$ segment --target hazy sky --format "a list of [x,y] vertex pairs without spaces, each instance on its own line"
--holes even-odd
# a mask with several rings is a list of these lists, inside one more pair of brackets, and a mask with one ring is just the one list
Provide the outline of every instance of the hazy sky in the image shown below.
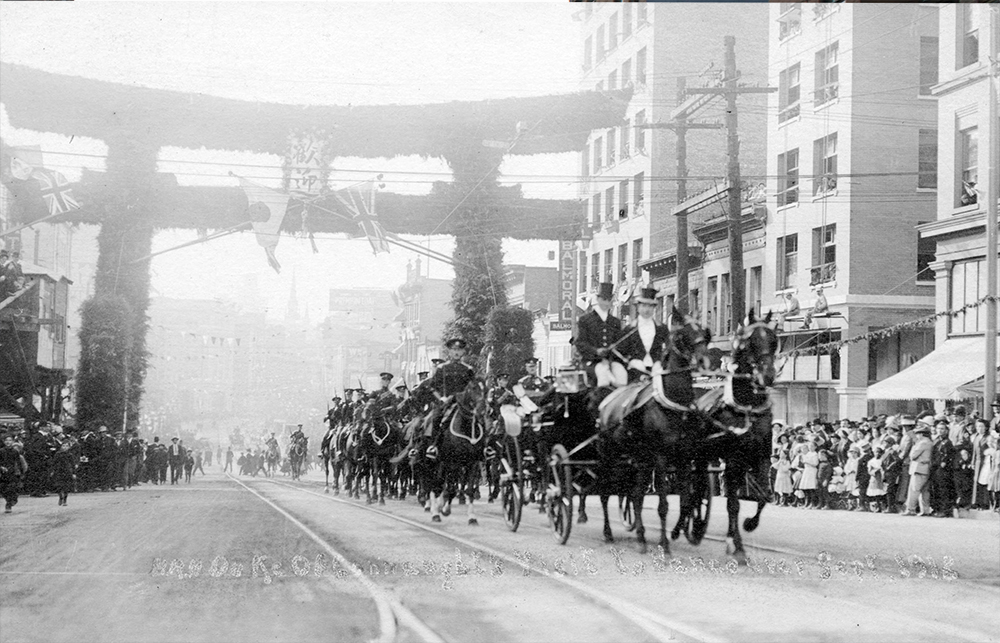
[[[416,103],[524,96],[576,91],[580,58],[578,26],[570,3],[375,3],[209,2],[75,3],[1,2],[0,7],[0,59],[55,72],[131,84],[265,102],[332,104]],[[300,301],[309,304],[313,321],[325,315],[328,288],[395,286],[404,281],[406,261],[417,256],[399,249],[375,258],[366,240],[346,240],[330,235],[316,239],[320,254],[313,254],[308,241],[283,237],[276,251],[283,268],[279,277],[267,265],[262,250],[247,233],[159,256],[152,263],[153,287],[162,296],[211,299],[229,293],[243,274],[256,274],[262,298],[273,315],[283,315],[294,272]],[[177,173],[180,184],[237,185],[226,173],[230,163],[251,163],[273,167],[253,170],[255,176],[280,177],[280,158],[227,151],[162,149],[160,171]],[[47,154],[46,164],[75,180],[83,167],[102,169],[103,142],[14,129],[3,111],[0,115],[0,135],[11,145],[40,144],[46,152],[69,152],[99,157]],[[576,198],[576,185],[544,175],[574,175],[577,169],[577,154],[510,158],[500,169],[510,182],[523,181],[527,196],[546,198]],[[387,191],[426,194],[434,180],[447,179],[448,167],[436,159],[344,159],[335,160],[335,169],[407,172],[387,176]],[[555,242],[507,242],[508,262],[555,266],[546,259]],[[156,251],[196,238],[194,231],[160,232],[153,243]],[[420,239],[450,255],[450,238]],[[449,267],[435,262],[431,275],[450,278]],[[359,174],[333,174],[334,180],[358,179]],[[190,165],[183,161],[203,161],[219,165]]]

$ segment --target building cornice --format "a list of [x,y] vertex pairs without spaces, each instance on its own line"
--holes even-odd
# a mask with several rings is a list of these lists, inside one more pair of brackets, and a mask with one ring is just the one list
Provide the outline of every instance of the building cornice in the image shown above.
[[985,211],[977,210],[918,225],[917,230],[922,238],[933,238],[951,235],[970,234],[977,234],[985,231]]

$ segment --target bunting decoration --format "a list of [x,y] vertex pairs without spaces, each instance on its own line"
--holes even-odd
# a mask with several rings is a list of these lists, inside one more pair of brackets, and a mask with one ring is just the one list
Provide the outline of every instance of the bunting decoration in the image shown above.
[[792,358],[790,357],[825,354],[837,350],[845,345],[866,341],[886,339],[901,331],[914,329],[934,324],[939,319],[946,317],[953,318],[982,306],[989,300],[1000,301],[1000,297],[987,295],[980,299],[953,310],[941,311],[925,317],[913,320],[839,341],[825,343],[813,346],[780,353],[779,357]]
[[287,211],[290,195],[259,185],[229,172],[237,178],[249,201],[248,213],[257,237],[258,244],[264,248],[268,263],[280,275],[280,265],[275,255],[275,249],[280,238],[280,227]]

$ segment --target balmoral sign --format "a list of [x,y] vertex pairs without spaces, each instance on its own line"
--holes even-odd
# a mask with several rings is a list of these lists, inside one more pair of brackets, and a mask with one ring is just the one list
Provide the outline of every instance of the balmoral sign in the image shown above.
[[576,242],[571,240],[561,240],[559,252],[559,290],[560,294],[559,307],[559,319],[550,326],[551,330],[572,330],[576,315],[575,293],[576,271]]

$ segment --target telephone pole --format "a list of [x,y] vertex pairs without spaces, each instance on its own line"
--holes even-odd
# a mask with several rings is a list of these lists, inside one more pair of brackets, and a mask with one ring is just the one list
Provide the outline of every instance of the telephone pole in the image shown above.
[[726,100],[727,153],[728,219],[730,266],[731,320],[733,330],[738,327],[746,314],[741,215],[741,185],[739,159],[739,147],[737,97],[742,94],[773,93],[777,88],[763,87],[741,87],[738,83],[740,75],[736,67],[735,44],[735,36],[725,36],[724,41],[724,65],[722,86],[714,88],[687,89],[687,94],[702,94],[723,95]]
[[[987,186],[985,191],[986,205],[986,224],[985,247],[987,278],[987,293],[991,298],[985,302],[986,314],[986,324],[984,336],[985,369],[984,386],[984,417],[988,420],[992,419],[992,404],[996,397],[997,371],[997,307],[998,261],[997,253],[998,235],[998,200],[1000,196],[1000,131],[998,124],[998,106],[997,85],[998,63],[994,61],[991,65],[988,82],[989,99],[988,106],[989,161]],[[990,5],[989,12],[990,51],[996,52],[1000,38],[1000,18],[997,7]]]

